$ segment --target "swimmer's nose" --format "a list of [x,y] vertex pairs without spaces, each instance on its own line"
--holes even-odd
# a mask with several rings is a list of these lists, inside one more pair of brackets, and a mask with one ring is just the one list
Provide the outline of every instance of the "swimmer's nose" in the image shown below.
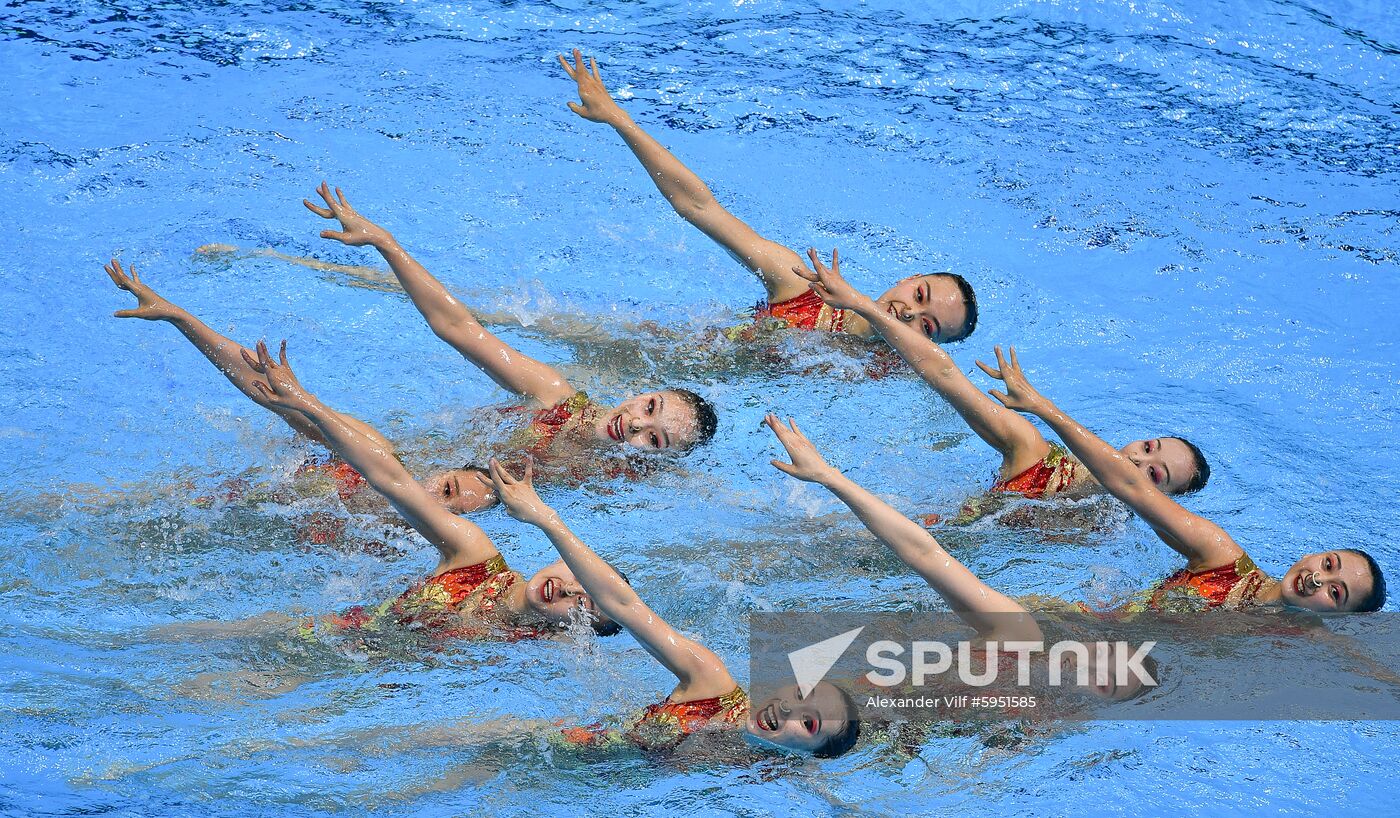
[[790,715],[791,711],[787,704],[786,700],[780,698],[777,709],[783,716]]
[[1324,584],[1324,583],[1317,572],[1312,572],[1305,581],[1305,587],[1314,590],[1321,588]]

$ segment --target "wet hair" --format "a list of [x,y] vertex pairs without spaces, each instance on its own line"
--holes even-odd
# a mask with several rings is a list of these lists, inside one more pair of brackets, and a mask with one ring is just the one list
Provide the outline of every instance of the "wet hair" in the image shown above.
[[1141,663],[1143,668],[1158,684],[1154,686],[1145,684],[1141,684],[1136,692],[1132,695],[1122,700],[1123,702],[1135,700],[1144,696],[1151,690],[1161,686],[1160,666],[1156,659],[1149,655],[1143,658]]
[[[603,637],[613,636],[621,632],[622,628],[618,623],[610,618],[605,619],[601,619],[596,616],[593,617],[591,625],[596,635]],[[618,575],[630,586],[630,580],[624,572],[609,564]]]
[[691,408],[694,414],[697,434],[696,439],[685,449],[688,451],[704,445],[712,439],[717,429],[718,419],[716,412],[712,404],[704,398],[691,390],[677,388],[669,390],[683,399]]
[[1382,570],[1374,558],[1368,552],[1358,549],[1346,549],[1350,553],[1355,554],[1364,559],[1368,566],[1373,582],[1372,592],[1358,603],[1357,607],[1353,609],[1354,612],[1367,613],[1379,611],[1385,603],[1387,594],[1385,581]]
[[948,343],[960,341],[970,336],[976,328],[978,317],[978,307],[975,293],[970,283],[961,275],[949,272],[934,273],[933,276],[940,276],[952,279],[961,294],[966,313],[966,318],[961,328],[953,335],[946,339]]
[[1176,494],[1181,495],[1189,494],[1198,491],[1206,485],[1211,473],[1209,464],[1201,450],[1192,442],[1181,436],[1174,436],[1174,438],[1184,444],[1192,455],[1195,469],[1192,479]]
[[824,742],[812,751],[813,757],[826,759],[839,757],[852,749],[858,741],[861,730],[861,723],[858,708],[849,693],[839,686],[831,685],[840,695],[846,707],[846,719],[842,730],[832,735]]

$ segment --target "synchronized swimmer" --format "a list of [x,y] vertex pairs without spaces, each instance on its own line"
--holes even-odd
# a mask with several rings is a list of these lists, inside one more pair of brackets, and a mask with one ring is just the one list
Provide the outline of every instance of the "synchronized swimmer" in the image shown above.
[[[414,479],[387,438],[367,424],[324,404],[300,383],[287,362],[285,340],[275,357],[263,341],[248,349],[214,331],[113,260],[104,268],[115,285],[137,297],[137,307],[116,311],[116,316],[172,323],[242,393],[330,452],[333,459],[310,466],[334,477],[347,508],[383,502],[438,551],[438,562],[423,580],[393,599],[301,623],[304,635],[421,632],[440,638],[518,640],[554,637],[582,624],[602,636],[626,630],[678,680],[668,696],[613,728],[596,725],[555,730],[553,738],[575,748],[631,747],[653,752],[672,752],[692,739],[746,735],[767,746],[829,759],[851,750],[861,735],[860,711],[848,691],[824,681],[803,695],[795,684],[756,704],[714,651],[663,621],[619,571],[583,542],[536,492],[535,481],[576,483],[638,473],[608,465],[608,455],[638,450],[683,455],[711,440],[719,427],[713,406],[694,392],[674,387],[636,395],[611,408],[597,404],[552,366],[520,353],[491,332],[381,226],[356,212],[341,191],[323,182],[305,208],[339,226],[320,233],[325,240],[376,249],[435,335],[525,404],[511,410],[522,425],[490,460]],[[1014,348],[995,347],[996,365],[976,364],[1002,387],[984,394],[940,345],[967,337],[977,325],[977,300],[966,279],[947,272],[905,278],[877,299],[862,294],[843,279],[835,250],[829,267],[809,249],[810,269],[796,252],[764,237],[721,206],[705,184],[631,118],[609,95],[595,63],[576,51],[558,60],[578,91],[574,114],[614,128],[674,210],[760,277],[767,295],[755,314],[790,327],[884,341],[955,410],[975,433],[1002,456],[997,478],[986,496],[969,501],[955,521],[974,520],[1011,495],[1040,500],[1105,492],[1125,504],[1187,563],[1147,589],[1130,610],[1291,608],[1323,613],[1379,611],[1387,593],[1381,568],[1367,552],[1350,547],[1305,555],[1273,580],[1221,526],[1185,509],[1176,499],[1204,487],[1211,471],[1199,448],[1179,436],[1162,436],[1112,448],[1030,386]],[[790,477],[822,486],[843,502],[881,543],[921,577],[984,643],[1042,641],[1041,625],[1025,606],[993,588],[944,550],[932,534],[830,465],[796,425],[769,414],[765,421],[789,457],[771,463]],[[527,578],[511,569],[483,529],[463,516],[499,503],[511,517],[542,532],[562,558]],[[1088,694],[1111,701],[1131,700],[1145,691],[1142,684],[1089,684]],[[1042,420],[1062,442],[1050,442],[1023,414]]]

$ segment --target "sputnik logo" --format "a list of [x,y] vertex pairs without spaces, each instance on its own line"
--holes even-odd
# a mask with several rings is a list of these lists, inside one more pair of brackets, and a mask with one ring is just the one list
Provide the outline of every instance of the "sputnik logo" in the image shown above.
[[801,694],[804,698],[817,686],[864,629],[863,626],[788,653],[788,659],[791,666]]

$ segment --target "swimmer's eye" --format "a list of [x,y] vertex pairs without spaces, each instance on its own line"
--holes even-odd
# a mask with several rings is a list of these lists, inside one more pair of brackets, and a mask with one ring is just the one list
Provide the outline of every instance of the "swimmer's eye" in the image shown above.
[[803,727],[811,734],[816,734],[819,726],[815,719],[809,716],[805,716],[802,720]]
[[1154,441],[1146,441],[1144,445],[1144,449],[1146,453],[1152,453],[1154,445]]
[[915,298],[916,302],[922,304],[925,300],[925,285],[921,285],[916,288]]
[[660,441],[657,435],[653,434],[651,437],[651,442],[654,448],[660,449],[661,445]]
[[1327,570],[1331,570],[1332,564],[1332,560],[1330,556],[1324,558],[1323,563],[1323,567]]
[[1334,584],[1329,590],[1330,597],[1335,604],[1340,604],[1340,597],[1341,595],[1339,589]]
[[647,408],[647,414],[653,414],[655,410],[656,402],[656,398],[651,398],[648,403]]
[[935,330],[931,322],[926,319],[922,322],[924,334],[931,339],[935,339]]
[[1149,467],[1149,472],[1151,480],[1156,484],[1161,484],[1161,476],[1155,466],[1153,467]]

